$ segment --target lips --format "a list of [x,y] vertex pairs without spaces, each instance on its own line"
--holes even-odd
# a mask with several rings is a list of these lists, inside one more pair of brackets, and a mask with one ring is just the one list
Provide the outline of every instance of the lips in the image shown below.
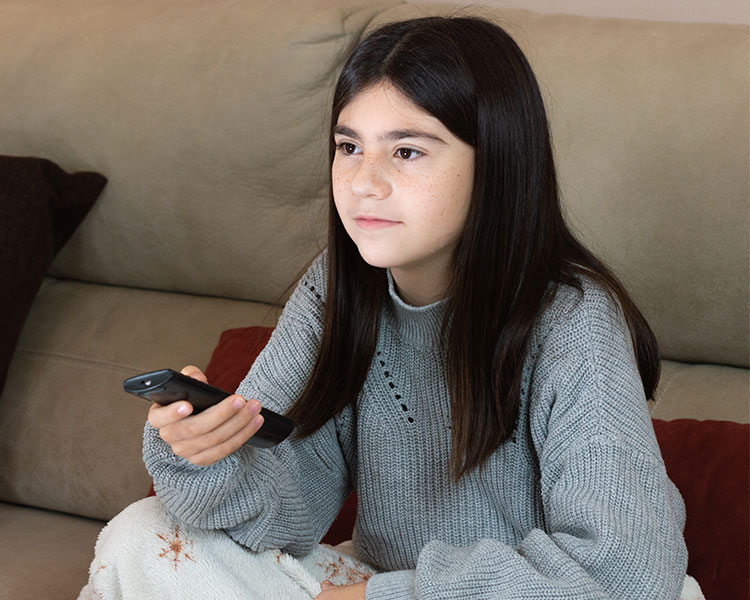
[[394,226],[399,224],[399,222],[373,217],[355,217],[355,221],[360,228],[369,230],[372,229],[380,229]]

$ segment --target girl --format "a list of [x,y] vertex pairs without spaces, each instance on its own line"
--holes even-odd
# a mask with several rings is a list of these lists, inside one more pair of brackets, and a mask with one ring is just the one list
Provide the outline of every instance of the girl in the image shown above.
[[[331,190],[328,247],[311,265],[287,304],[272,338],[233,397],[197,416],[186,402],[151,408],[144,438],[144,458],[164,509],[191,537],[203,530],[220,530],[258,558],[275,549],[297,557],[319,556],[319,543],[352,488],[358,491],[358,513],[352,546],[363,581],[338,586],[326,581],[315,593],[319,599],[594,598],[677,599],[682,588],[687,558],[682,532],[685,511],[679,493],[667,477],[646,406],[659,377],[659,354],[652,331],[614,275],[575,239],[562,219],[546,115],[535,77],[516,43],[496,25],[474,18],[426,18],[383,26],[360,43],[347,61],[335,89],[330,134]],[[244,444],[261,426],[260,403],[295,420],[294,436],[274,448],[260,450]],[[198,368],[186,367],[184,372],[205,380]]]

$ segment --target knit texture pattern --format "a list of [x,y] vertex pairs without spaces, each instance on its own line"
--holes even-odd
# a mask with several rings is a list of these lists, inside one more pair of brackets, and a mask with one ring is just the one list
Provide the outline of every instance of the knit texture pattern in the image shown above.
[[[647,408],[627,327],[618,305],[600,288],[583,279],[583,292],[563,286],[535,326],[524,365],[520,414],[514,436],[497,449],[484,466],[455,483],[449,471],[451,422],[443,359],[436,347],[446,302],[420,307],[407,306],[399,297],[389,272],[389,297],[383,308],[376,354],[359,398],[308,439],[291,438],[271,449],[258,449],[247,445],[212,466],[198,467],[178,457],[147,423],[144,435],[144,460],[165,508],[176,518],[196,527],[225,530],[234,540],[256,552],[276,547],[297,556],[310,552],[326,532],[352,488],[358,491],[358,514],[352,541],[361,559],[382,571],[367,582],[367,600],[484,598],[543,599],[678,599],[688,558],[682,534],[685,516],[683,500],[666,474]],[[326,279],[325,251],[312,265],[289,300],[269,342],[237,390],[276,412],[285,412],[301,392],[313,364],[321,335]]]

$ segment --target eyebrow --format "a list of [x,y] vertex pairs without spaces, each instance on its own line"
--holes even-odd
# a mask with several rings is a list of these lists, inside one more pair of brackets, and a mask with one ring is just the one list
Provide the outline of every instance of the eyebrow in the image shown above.
[[[398,130],[389,131],[382,135],[378,136],[378,140],[398,141],[407,138],[419,138],[433,140],[445,144],[446,142],[441,138],[434,134],[419,130],[411,129],[400,129]],[[338,134],[358,140],[360,139],[359,133],[344,125],[337,125],[333,131],[334,135]]]

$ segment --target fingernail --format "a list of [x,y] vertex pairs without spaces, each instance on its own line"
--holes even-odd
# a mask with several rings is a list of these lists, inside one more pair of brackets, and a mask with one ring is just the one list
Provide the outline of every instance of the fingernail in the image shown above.
[[262,416],[260,414],[253,419],[253,425],[257,427],[260,427],[262,424],[264,420]]
[[187,415],[190,411],[189,407],[185,405],[180,405],[177,410],[177,411],[179,415],[183,416]]
[[259,413],[261,408],[260,403],[256,400],[254,400],[249,402],[249,410],[252,414]]
[[233,406],[236,410],[237,409],[241,408],[245,403],[244,399],[240,397],[236,397],[233,401]]

